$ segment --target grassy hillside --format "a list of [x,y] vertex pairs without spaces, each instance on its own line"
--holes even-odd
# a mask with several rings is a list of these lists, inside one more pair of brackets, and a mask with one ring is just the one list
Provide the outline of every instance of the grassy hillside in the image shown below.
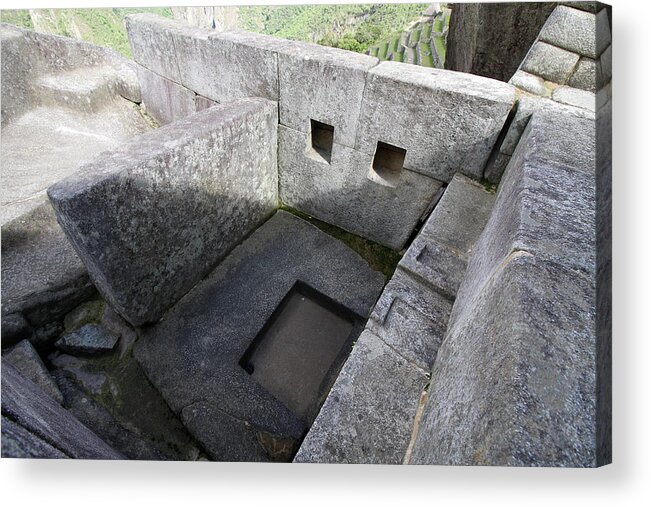
[[[311,42],[361,52],[383,40],[394,37],[421,16],[428,4],[368,4],[364,5],[317,5],[265,7],[239,7],[239,28],[289,39]],[[5,22],[47,33],[74,37],[114,49],[128,57],[132,57],[124,27],[123,19],[126,14],[137,12],[152,12],[168,17],[174,17],[170,8],[113,8],[109,9],[41,9],[0,11],[0,19]]]
[[151,12],[168,17],[172,17],[172,11],[168,8],[113,8],[109,9],[45,9],[23,10],[6,10],[0,11],[0,21],[31,29],[41,32],[78,38],[102,46],[109,47],[130,58],[131,53],[123,20],[125,15],[138,12]]

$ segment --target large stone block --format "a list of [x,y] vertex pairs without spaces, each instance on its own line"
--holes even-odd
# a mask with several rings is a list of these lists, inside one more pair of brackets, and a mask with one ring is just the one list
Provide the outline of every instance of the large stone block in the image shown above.
[[96,158],[76,174],[52,186],[48,191],[59,221],[105,299],[127,320],[135,326],[155,321],[213,267],[235,245],[270,215],[277,205],[277,175],[276,156],[277,106],[263,99],[245,99],[234,103],[214,107],[146,134]]
[[395,186],[381,184],[369,178],[372,173],[372,156],[338,144],[333,144],[331,158],[329,163],[313,151],[308,135],[280,125],[279,130],[279,170],[280,198],[282,202],[339,227],[397,250],[402,248],[420,218],[442,183],[412,171],[403,169]]
[[194,92],[139,65],[138,70],[138,77],[141,87],[142,99],[146,112],[156,120],[159,124],[164,125],[185,117],[195,112],[195,94]]
[[597,49],[596,42],[597,18],[602,23],[605,16],[606,29],[608,29],[608,21],[604,10],[598,15],[588,12],[561,5],[554,10],[540,33],[539,38],[542,41],[589,58],[597,58],[603,52],[603,47]]
[[149,13],[128,14],[125,18],[125,24],[134,60],[139,64],[160,75],[177,83],[181,83],[180,65],[178,55],[174,45],[174,33],[183,33],[191,28],[179,21],[162,17]]
[[4,359],[20,370],[23,375],[41,388],[47,394],[59,403],[63,403],[63,397],[57,386],[37,352],[27,340],[23,340],[8,352],[3,355]]
[[2,458],[27,458],[50,459],[64,459],[69,457],[50,444],[3,415],[1,427],[2,436],[1,441],[1,448]]
[[263,97],[277,102],[279,96],[278,75],[278,50],[295,43],[268,36],[238,31],[217,33],[207,30],[189,29],[182,33],[176,33],[174,37],[178,58],[184,62],[180,69],[181,83],[186,87],[207,98],[222,103],[245,97]]
[[379,338],[368,331],[363,331],[320,412],[296,456],[293,462],[401,464],[410,441],[414,419],[422,392],[427,380],[425,372],[414,366],[399,355]]
[[384,62],[369,71],[359,124],[356,146],[359,151],[374,156],[379,141],[406,150],[404,167],[442,181],[450,181],[455,172],[460,172],[480,179],[487,160],[515,100],[515,87],[490,79],[466,74],[393,62]]
[[560,84],[565,84],[572,74],[580,57],[576,54],[538,40],[532,47],[522,65],[521,69],[527,72],[541,77],[548,81]]
[[355,147],[355,139],[366,80],[367,71],[379,62],[377,58],[339,49],[306,44],[298,44],[278,55],[278,71],[280,90],[280,123],[295,130],[310,134],[310,119],[334,127],[334,142],[351,148]]
[[526,466],[595,466],[595,334],[594,279],[518,250],[506,259],[450,329],[440,350],[433,370],[430,389],[410,463],[422,464]]
[[[87,459],[125,459],[122,455],[109,446],[32,382],[26,378],[13,366],[3,358],[1,371],[2,379],[2,413],[7,416],[34,435],[72,458]],[[32,441],[21,457],[30,457],[37,443]],[[46,450],[46,457],[61,457]]]

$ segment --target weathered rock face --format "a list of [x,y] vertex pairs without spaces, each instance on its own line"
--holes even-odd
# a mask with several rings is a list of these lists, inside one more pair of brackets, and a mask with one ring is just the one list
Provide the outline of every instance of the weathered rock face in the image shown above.
[[277,126],[277,105],[261,99],[245,99],[228,105],[214,107],[140,137],[98,157],[75,175],[52,186],[48,191],[59,221],[103,296],[133,326],[155,321],[213,267],[232,247],[269,216],[277,204],[276,134]]
[[446,50],[445,68],[492,78],[507,82],[518,68],[548,17],[556,5],[555,2],[521,3],[455,3],[452,10]]
[[595,207],[594,150],[589,141],[594,139],[594,121],[563,115],[537,114],[533,116],[507,168],[492,215],[469,260],[469,266],[456,298],[446,336],[432,372],[431,387],[411,463],[565,466],[595,466],[596,343],[595,330]]
[[103,327],[97,324],[86,324],[79,329],[65,335],[55,343],[56,347],[65,352],[83,355],[98,355],[107,353],[113,350],[118,340],[119,336],[110,332]]
[[[32,382],[26,378],[13,366],[3,359],[1,371],[2,375],[2,413],[7,415],[22,429],[10,428],[5,432],[3,416],[3,458],[6,446],[9,457],[40,457],[57,458],[64,454],[71,458],[90,459],[124,459],[122,455],[115,451]],[[23,441],[27,441],[28,445],[24,447]],[[6,444],[5,437],[9,440]]]
[[23,340],[4,355],[3,358],[17,368],[26,377],[37,385],[58,403],[63,403],[63,397],[56,384],[50,375],[37,352],[27,340]]

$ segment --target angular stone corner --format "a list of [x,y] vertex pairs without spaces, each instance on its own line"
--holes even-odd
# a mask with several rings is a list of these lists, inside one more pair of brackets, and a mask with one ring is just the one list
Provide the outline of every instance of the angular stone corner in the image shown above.
[[239,241],[268,217],[277,205],[277,175],[276,156],[277,106],[263,99],[245,99],[228,105],[216,106],[141,136],[97,157],[76,174],[52,186],[48,191],[60,224],[88,269],[91,277],[106,300],[133,326],[155,321],[213,267]]
[[367,71],[379,63],[377,58],[339,49],[306,44],[299,44],[278,54],[278,71],[280,90],[280,124],[305,133],[310,133],[310,118],[334,127],[334,142],[351,148],[355,148],[355,139],[366,80]]
[[499,81],[472,75],[393,62],[383,62],[369,71],[357,136],[356,149],[372,156],[379,141],[407,150],[403,167],[448,183],[457,171],[480,179],[487,160],[515,100],[515,87]]
[[596,46],[597,16],[592,13],[561,5],[555,8],[539,35],[539,40],[578,54],[594,59],[601,53]]
[[527,72],[541,77],[548,81],[560,84],[565,84],[571,76],[580,57],[576,54],[571,52],[543,42],[537,41],[532,47],[520,68]]
[[63,403],[63,397],[55,382],[51,376],[37,352],[28,340],[23,340],[2,356],[3,358],[19,370],[23,375],[41,388],[47,394],[59,404]]

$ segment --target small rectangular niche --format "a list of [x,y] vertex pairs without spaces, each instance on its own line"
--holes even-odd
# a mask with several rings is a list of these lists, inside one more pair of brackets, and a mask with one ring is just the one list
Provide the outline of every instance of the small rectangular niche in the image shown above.
[[353,341],[362,330],[363,320],[353,312],[299,280],[289,291],[240,360],[239,365],[262,386],[308,425],[312,423],[350,352]]
[[398,185],[406,154],[406,150],[402,148],[378,141],[371,168],[368,175],[369,179],[384,186],[395,187]]
[[313,157],[330,164],[332,155],[332,151],[334,136],[334,127],[311,119],[310,122],[310,142],[308,149]]

